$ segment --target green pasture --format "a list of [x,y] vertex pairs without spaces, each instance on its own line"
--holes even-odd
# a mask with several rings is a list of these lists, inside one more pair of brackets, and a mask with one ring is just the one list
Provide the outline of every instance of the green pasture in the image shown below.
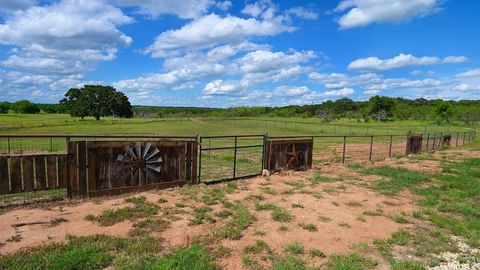
[[23,114],[2,114],[0,118],[0,134],[7,134],[117,134],[150,133],[169,135],[216,135],[251,134],[263,134],[267,132],[272,136],[283,135],[326,135],[334,134],[338,135],[393,134],[412,132],[449,132],[466,130],[473,127],[464,125],[460,122],[439,126],[431,121],[424,121],[410,120],[381,123],[375,122],[365,123],[354,120],[344,119],[326,123],[317,118],[221,118],[141,118],[123,119],[107,117],[97,121],[92,118],[78,119],[65,114],[37,114],[33,115]]

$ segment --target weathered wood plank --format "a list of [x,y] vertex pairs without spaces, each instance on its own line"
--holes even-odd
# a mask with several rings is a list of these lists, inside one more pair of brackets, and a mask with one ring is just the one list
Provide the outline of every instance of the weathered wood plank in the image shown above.
[[21,162],[21,157],[19,156],[14,156],[10,158],[10,165],[11,189],[12,193],[17,193],[22,192],[22,183]]
[[25,156],[22,158],[23,166],[23,174],[24,192],[30,192],[34,190],[34,178],[33,157],[31,156]]
[[179,161],[179,180],[184,181],[186,181],[186,173],[185,169],[186,165],[186,149],[187,145],[186,145],[182,148],[178,149]]
[[67,177],[68,177],[67,168],[68,170],[67,163],[67,155],[58,155],[58,188],[67,188],[68,184]]
[[193,146],[192,153],[192,182],[197,183],[198,179],[198,142],[194,141],[196,142],[192,142],[192,148]]
[[10,187],[8,169],[8,158],[6,157],[0,157],[0,194],[6,194],[10,192]]
[[68,142],[68,146],[67,167],[68,167],[67,171],[68,195],[70,198],[74,198],[79,196],[78,186],[77,175],[77,144],[74,142],[70,141]]
[[35,165],[36,185],[36,190],[44,190],[47,188],[46,175],[45,169],[46,171],[45,162],[45,156],[35,156]]
[[56,155],[48,155],[47,158],[47,169],[48,185],[48,189],[57,189],[57,159]]
[[87,173],[86,152],[86,142],[84,141],[79,141],[78,143],[77,141],[78,147],[78,175],[79,193],[81,197],[83,197],[87,196]]
[[193,182],[192,179],[192,159],[193,143],[187,143],[186,156],[186,166],[185,171],[186,169],[186,180],[188,183],[192,183]]
[[96,152],[91,150],[90,146],[91,144],[95,144],[95,142],[89,142],[88,145],[87,149],[88,149],[87,155],[88,173],[88,192],[93,191],[97,189],[96,183],[97,179],[97,172],[96,167],[97,163],[96,156]]

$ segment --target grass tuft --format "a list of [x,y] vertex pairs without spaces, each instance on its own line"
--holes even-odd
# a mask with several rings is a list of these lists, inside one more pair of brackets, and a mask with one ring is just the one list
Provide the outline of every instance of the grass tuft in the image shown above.
[[317,226],[315,224],[311,224],[299,223],[299,225],[301,228],[310,232],[314,232],[318,230]]
[[375,262],[355,253],[351,253],[346,255],[333,255],[327,264],[327,269],[334,270],[361,270],[372,269],[376,266]]
[[300,244],[298,242],[294,242],[289,244],[285,247],[285,251],[290,253],[296,255],[304,254],[304,247]]

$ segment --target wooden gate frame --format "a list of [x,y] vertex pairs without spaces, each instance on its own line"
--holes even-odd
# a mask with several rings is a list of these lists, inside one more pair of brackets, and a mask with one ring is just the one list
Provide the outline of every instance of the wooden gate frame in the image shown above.
[[264,168],[270,171],[280,171],[288,168],[275,169],[277,168],[272,168],[272,160],[275,154],[273,149],[275,145],[285,145],[287,148],[289,144],[297,145],[301,144],[309,146],[307,150],[306,160],[307,164],[305,164],[305,168],[294,168],[294,170],[307,170],[312,168],[313,156],[313,138],[297,138],[293,137],[291,138],[287,138],[277,139],[273,138],[271,139],[267,138],[265,146],[264,163]]
[[[197,180],[198,141],[186,140],[184,141],[150,141],[166,147],[185,147],[184,158],[186,163],[184,167],[185,171],[182,179],[175,181],[164,182],[133,186],[117,187],[115,188],[96,190],[96,179],[92,171],[88,171],[89,166],[93,166],[94,160],[86,153],[97,143],[108,143],[125,145],[127,143],[133,143],[130,141],[111,141],[107,142],[77,141],[68,141],[68,147],[67,162],[68,198],[77,198],[103,196],[117,195],[128,192],[143,191],[154,189],[161,189],[173,187],[182,186],[188,183],[195,183]],[[146,141],[140,141],[145,143]]]

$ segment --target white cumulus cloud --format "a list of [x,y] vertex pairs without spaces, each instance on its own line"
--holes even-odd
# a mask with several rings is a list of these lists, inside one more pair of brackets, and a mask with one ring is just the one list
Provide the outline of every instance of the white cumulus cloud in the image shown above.
[[467,62],[469,60],[468,57],[462,56],[447,56],[449,57],[445,57],[443,60],[444,63],[460,63]]
[[474,69],[460,73],[457,74],[456,77],[461,78],[479,77],[480,77],[480,68],[478,69]]
[[363,58],[355,60],[348,65],[348,69],[352,70],[361,71],[384,71],[389,70],[396,69],[408,66],[423,65],[430,65],[438,63],[442,60],[437,57],[416,57],[410,54],[404,54],[402,53],[390,59],[380,59],[377,57],[373,57]]
[[7,17],[4,23],[0,25],[0,44],[15,46],[12,54],[0,64],[11,68],[30,69],[45,72],[52,72],[65,73],[80,72],[92,69],[98,61],[114,60],[118,46],[126,46],[133,42],[131,38],[120,31],[116,26],[129,23],[134,21],[117,8],[99,1],[75,0],[65,0],[48,6],[40,6],[32,7],[24,11],[18,11]]
[[382,59],[375,57],[361,58],[353,61],[348,65],[348,69],[357,71],[366,72],[378,72],[391,70],[411,66],[424,66],[436,64],[441,63],[448,63],[446,64],[466,62],[468,58],[464,56],[448,56],[444,58],[426,56],[422,57],[417,57],[413,55],[400,53],[399,55],[389,59]]
[[254,18],[245,19],[229,15],[224,17],[214,14],[210,14],[194,20],[181,28],[176,30],[169,30],[157,36],[153,44],[146,49],[146,52],[150,54],[154,57],[164,57],[187,50],[210,47],[218,44],[233,43],[240,43],[249,37],[262,36],[273,36],[286,31],[294,31],[293,27],[284,25],[282,19],[262,20],[258,20]]
[[338,5],[334,11],[344,14],[338,19],[338,23],[342,29],[352,28],[365,26],[374,23],[398,23],[409,20],[416,17],[422,17],[437,12],[440,8],[442,0],[343,0]]

